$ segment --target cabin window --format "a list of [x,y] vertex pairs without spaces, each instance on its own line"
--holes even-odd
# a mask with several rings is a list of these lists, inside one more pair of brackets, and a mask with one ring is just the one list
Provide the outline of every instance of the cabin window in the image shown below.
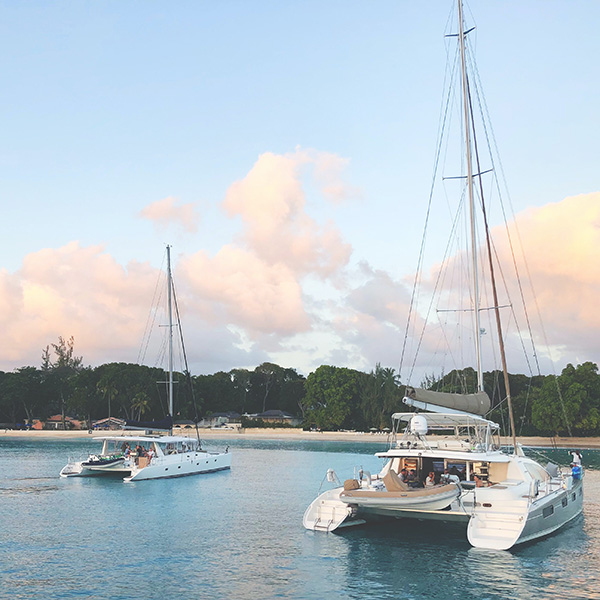
[[566,507],[568,503],[568,499],[566,497],[562,499],[562,507]]
[[543,517],[546,518],[554,514],[554,508],[552,505],[543,509]]
[[446,460],[446,467],[451,475],[455,475],[459,477],[460,480],[466,480],[470,474],[467,471],[467,466],[466,462],[462,461],[456,461]]
[[572,498],[573,501],[577,500],[576,499],[576,495],[577,494],[573,493]]

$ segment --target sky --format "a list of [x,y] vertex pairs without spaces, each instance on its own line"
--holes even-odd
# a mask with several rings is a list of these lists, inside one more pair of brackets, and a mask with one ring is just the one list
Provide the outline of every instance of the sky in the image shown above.
[[[0,242],[0,371],[40,364],[42,350],[62,337],[75,337],[75,351],[87,365],[137,361],[166,244],[170,246],[192,374],[253,367],[267,360],[308,374],[324,363],[370,371],[377,363],[398,369],[435,157],[452,2],[277,0],[46,2],[0,2],[1,81],[0,106]],[[538,329],[548,346],[544,371],[599,358],[600,238],[600,37],[600,3],[595,0],[471,0],[465,9],[473,45],[513,210],[509,227],[519,227],[544,329]],[[434,277],[436,261],[432,258],[424,265],[426,277]],[[515,357],[508,370],[522,372],[523,364]],[[428,237],[443,238],[443,222]]]

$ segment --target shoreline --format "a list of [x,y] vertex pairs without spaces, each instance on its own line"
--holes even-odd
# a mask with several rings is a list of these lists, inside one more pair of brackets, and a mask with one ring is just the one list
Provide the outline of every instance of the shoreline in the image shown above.
[[[388,438],[387,434],[350,432],[316,432],[293,429],[247,429],[242,432],[231,430],[200,429],[200,437],[205,440],[260,439],[299,441],[334,441],[357,442],[386,444]],[[0,430],[0,438],[61,439],[86,438],[90,439],[122,434],[126,433],[119,431],[94,431],[90,434],[87,430],[54,431],[50,430]],[[564,437],[553,438],[545,437],[524,437],[517,437],[517,442],[524,446],[549,448],[600,449],[600,438]],[[195,431],[191,429],[175,429],[173,434],[195,437]],[[512,439],[508,437],[501,437],[501,443],[508,445],[512,443]],[[137,432],[127,432],[133,435]]]

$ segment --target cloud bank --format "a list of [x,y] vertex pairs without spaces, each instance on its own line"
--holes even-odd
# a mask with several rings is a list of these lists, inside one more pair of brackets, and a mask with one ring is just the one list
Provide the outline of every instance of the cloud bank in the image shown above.
[[[403,344],[410,297],[407,273],[388,273],[376,266],[376,257],[353,257],[351,242],[334,222],[320,219],[324,202],[334,207],[355,193],[341,179],[348,162],[332,154],[299,149],[289,154],[262,153],[244,177],[232,183],[224,194],[221,206],[230,231],[217,248],[209,249],[199,237],[195,247],[175,259],[175,276],[192,369],[196,373],[209,373],[272,360],[307,372],[324,363],[369,370],[378,362],[397,368]],[[63,247],[42,249],[24,256],[21,269],[13,273],[0,270],[0,326],[4,338],[0,350],[0,370],[41,363],[41,350],[60,337],[75,336],[76,353],[82,355],[86,364],[136,360],[159,271],[148,263],[131,260],[122,266],[102,244],[85,247],[70,240]],[[600,296],[600,272],[596,257],[600,242],[600,192],[575,197],[522,212],[510,226],[515,238],[518,225],[549,344],[560,351],[560,366],[569,361],[596,360],[600,321],[596,305]],[[171,197],[148,205],[140,214],[161,227],[176,225],[194,233],[200,224],[192,204],[179,204]],[[435,331],[424,337],[425,365],[442,341]],[[499,241],[495,247],[502,260],[510,260],[510,248]],[[415,348],[420,322],[407,341],[409,351]]]

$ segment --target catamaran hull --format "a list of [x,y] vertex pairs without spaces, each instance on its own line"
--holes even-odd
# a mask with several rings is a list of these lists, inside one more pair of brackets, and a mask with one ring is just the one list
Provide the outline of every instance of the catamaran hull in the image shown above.
[[570,489],[562,489],[529,504],[525,502],[524,509],[511,512],[479,509],[473,512],[472,506],[466,506],[455,500],[447,510],[415,508],[385,505],[385,503],[367,505],[366,503],[350,505],[339,496],[343,493],[343,488],[330,490],[320,495],[308,508],[304,516],[303,523],[306,529],[330,532],[340,528],[377,521],[382,518],[409,519],[423,521],[431,521],[452,526],[457,535],[465,536],[473,547],[500,550],[506,550],[516,545],[526,543],[552,534],[579,516],[583,509],[583,489],[581,480],[574,482]]
[[178,477],[210,473],[218,471],[230,469],[231,465],[231,455],[228,453],[196,453],[192,452],[173,455],[153,459],[151,464],[139,469],[134,467],[129,477],[124,478],[125,482]]

